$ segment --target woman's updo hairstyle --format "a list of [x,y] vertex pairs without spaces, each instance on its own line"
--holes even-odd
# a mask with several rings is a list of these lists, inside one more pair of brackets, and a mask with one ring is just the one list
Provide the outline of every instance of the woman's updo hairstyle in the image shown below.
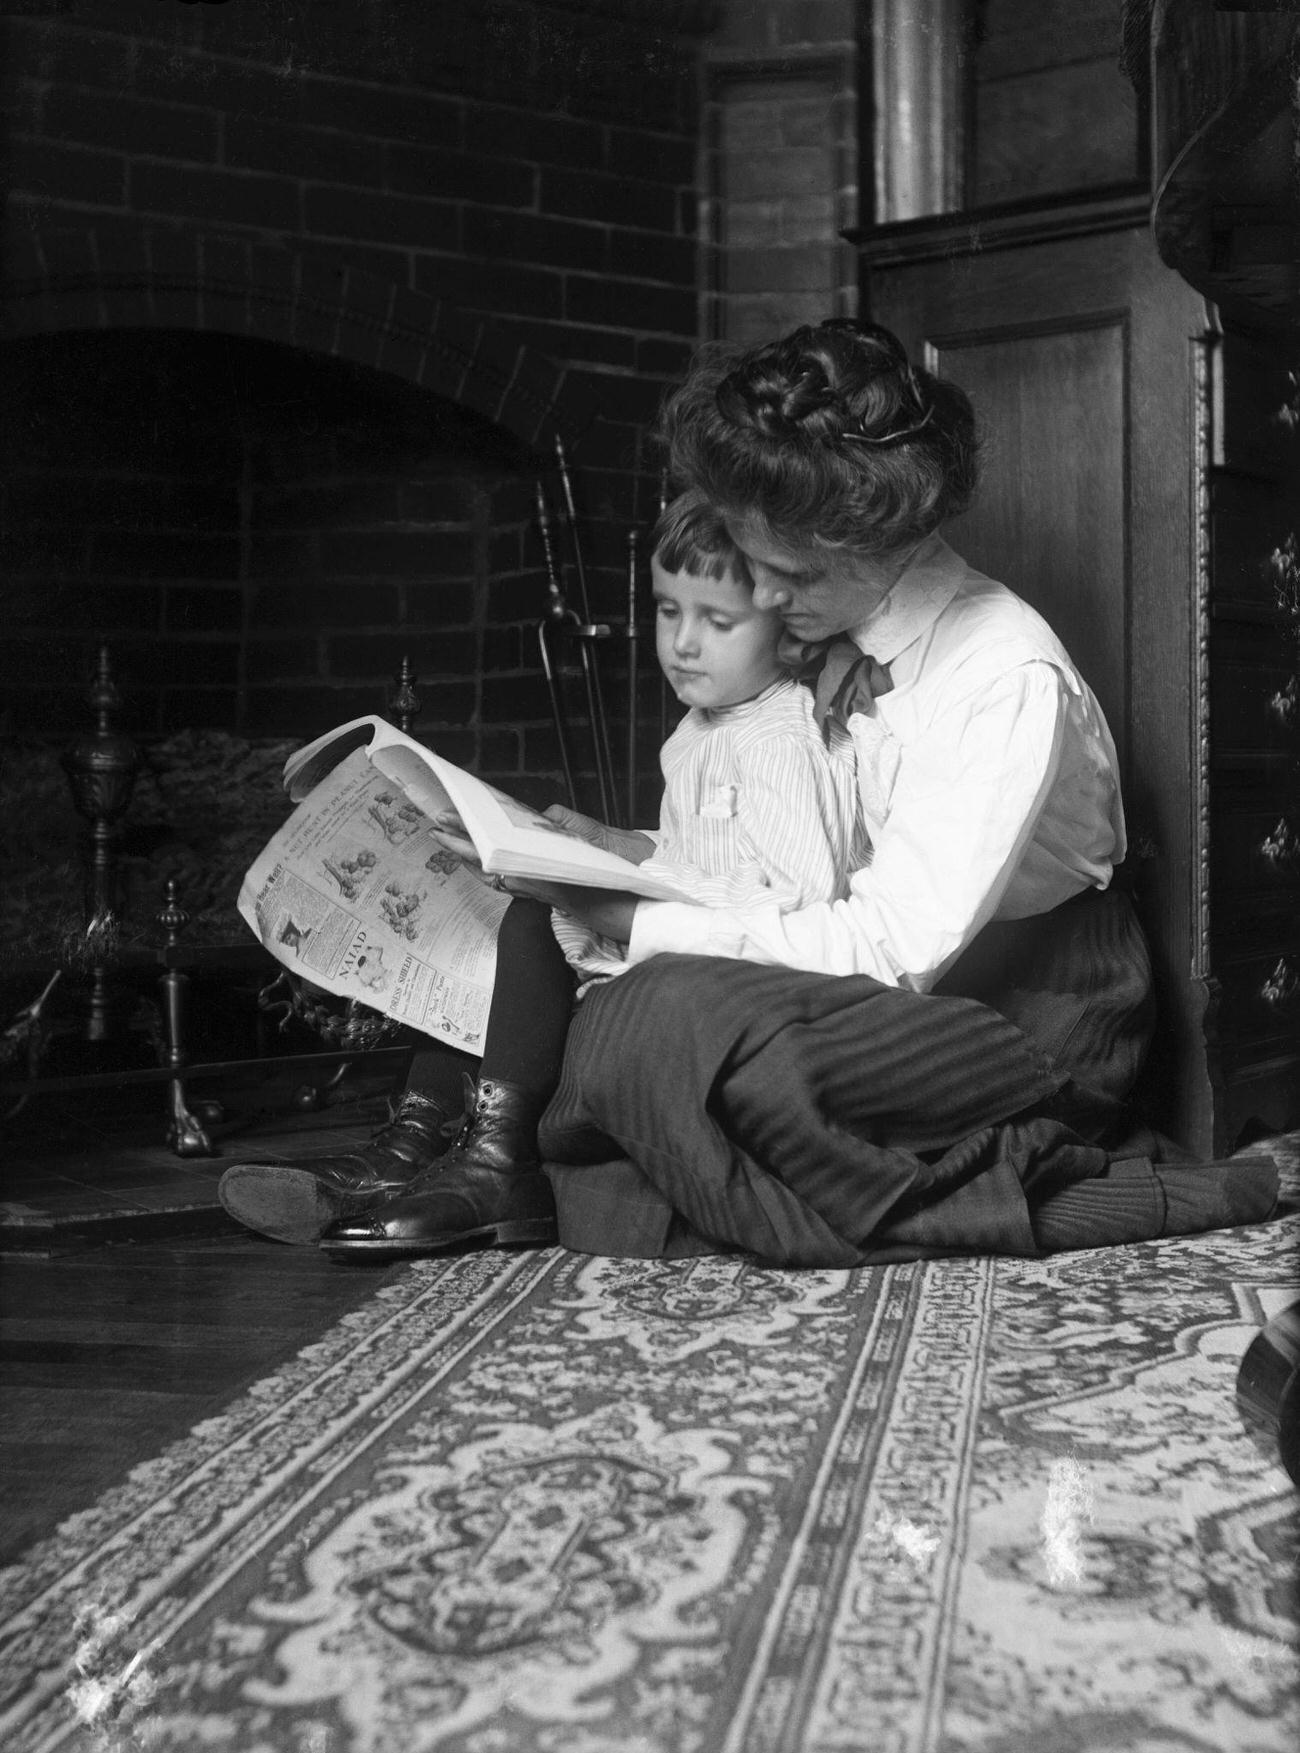
[[838,550],[881,557],[914,544],[969,505],[976,483],[976,431],[972,406],[962,389],[911,364],[900,341],[888,328],[835,318],[748,351],[720,345],[701,350],[682,385],[665,401],[659,430],[676,484],[700,489],[729,519],[759,519],[773,536],[796,552]]

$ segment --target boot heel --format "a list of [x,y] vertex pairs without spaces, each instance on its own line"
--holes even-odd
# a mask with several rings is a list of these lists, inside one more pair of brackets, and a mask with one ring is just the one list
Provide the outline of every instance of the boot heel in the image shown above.
[[465,1246],[552,1246],[558,1239],[554,1200],[536,1155],[536,1124],[543,1103],[536,1093],[496,1079],[480,1079],[462,1138],[439,1163],[435,1174],[415,1180],[404,1193],[352,1219],[343,1218],[326,1229],[320,1244],[329,1255],[374,1258],[440,1253]]
[[495,1243],[500,1246],[521,1245],[541,1246],[555,1244],[558,1238],[557,1226],[554,1219],[519,1219],[500,1223],[495,1226]]

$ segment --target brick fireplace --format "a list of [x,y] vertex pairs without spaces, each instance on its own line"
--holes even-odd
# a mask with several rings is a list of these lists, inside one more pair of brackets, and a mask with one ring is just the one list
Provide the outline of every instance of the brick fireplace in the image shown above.
[[[613,620],[626,610],[627,531],[647,529],[657,504],[657,464],[645,437],[663,388],[683,366],[696,332],[696,55],[708,8],[682,0],[386,0],[376,7],[190,6],[175,0],[30,0],[5,21],[11,191],[5,262],[4,682],[6,730],[61,738],[83,723],[81,693],[97,643],[109,642],[137,738],[197,725],[248,735],[307,735],[382,702],[386,682],[409,652],[424,701],[418,725],[452,756],[499,780],[553,781],[557,756],[532,628],[546,607],[546,582],[533,505],[538,479],[557,511],[556,435],[569,455],[594,611]],[[618,664],[608,663],[610,699],[624,711]]]

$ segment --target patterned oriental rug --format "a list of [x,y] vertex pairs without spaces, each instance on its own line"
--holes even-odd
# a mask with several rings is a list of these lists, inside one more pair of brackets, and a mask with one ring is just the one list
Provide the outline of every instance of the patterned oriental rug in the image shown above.
[[780,1272],[735,1257],[646,1264],[551,1252],[418,1262],[293,1361],[69,1522],[3,1579],[1,1744],[11,1753],[145,1748],[270,1753],[1030,1753],[1270,1753],[1300,1746],[1300,1500],[1276,1456],[1245,1433],[1233,1396],[1239,1362],[1261,1325],[1297,1297],[1297,1216],[1253,1229],[1027,1262],[973,1258],[845,1271]]

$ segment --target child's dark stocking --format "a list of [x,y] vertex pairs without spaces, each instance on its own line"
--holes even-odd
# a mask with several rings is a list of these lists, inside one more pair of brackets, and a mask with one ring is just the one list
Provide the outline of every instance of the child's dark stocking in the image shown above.
[[[517,897],[504,915],[497,946],[497,969],[480,1070],[461,1136],[452,1150],[398,1198],[328,1229],[321,1244],[334,1255],[351,1258],[434,1252],[469,1243],[542,1244],[555,1240],[554,1202],[537,1156],[537,1124],[559,1076],[572,1001],[573,977],[551,930],[549,908]],[[420,1066],[421,1075],[431,1076],[436,1068],[429,1062]]]

